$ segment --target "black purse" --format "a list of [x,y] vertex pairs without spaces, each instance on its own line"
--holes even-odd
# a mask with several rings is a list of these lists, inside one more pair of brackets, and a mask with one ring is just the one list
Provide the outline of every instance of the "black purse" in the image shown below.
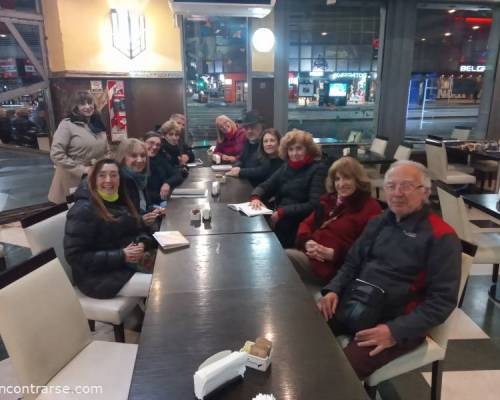
[[336,319],[343,329],[352,334],[362,330],[371,328],[377,325],[380,321],[384,304],[385,296],[386,292],[378,286],[356,278],[344,291],[341,297],[335,316]]
[[[355,334],[358,331],[371,328],[377,325],[380,321],[385,301],[386,293],[384,289],[374,284],[360,279],[355,279],[344,290],[339,299],[339,303],[335,315],[336,320],[347,333]],[[375,240],[382,228],[381,222],[374,232],[374,238],[367,249],[365,256],[365,260],[370,259]]]

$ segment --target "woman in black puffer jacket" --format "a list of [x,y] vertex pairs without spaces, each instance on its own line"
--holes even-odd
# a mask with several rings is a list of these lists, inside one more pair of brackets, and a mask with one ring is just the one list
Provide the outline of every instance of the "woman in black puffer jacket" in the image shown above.
[[65,230],[64,244],[65,256],[72,269],[76,286],[87,296],[103,299],[119,296],[147,297],[152,277],[142,269],[145,251],[154,246],[153,238],[147,234],[147,230],[125,191],[119,166],[114,160],[105,159],[97,162],[87,181],[83,181],[75,193],[75,203],[68,212]]
[[251,199],[251,206],[257,209],[262,206],[262,202],[274,196],[276,209],[271,216],[271,223],[277,236],[284,248],[293,248],[298,227],[301,221],[307,217],[320,203],[320,197],[324,192],[324,184],[326,176],[326,167],[320,162],[321,152],[319,145],[315,143],[311,134],[307,132],[294,129],[286,134],[281,141],[279,152],[280,156],[285,162],[273,175],[254,189]]

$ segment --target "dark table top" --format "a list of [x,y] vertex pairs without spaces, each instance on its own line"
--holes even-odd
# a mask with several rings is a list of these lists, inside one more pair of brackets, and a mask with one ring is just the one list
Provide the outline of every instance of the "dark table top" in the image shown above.
[[244,380],[228,386],[213,397],[219,399],[251,399],[259,393],[273,393],[277,399],[365,399],[367,395],[319,312],[310,293],[306,291],[273,233],[255,233],[236,235],[206,235],[190,237],[190,247],[158,255],[130,391],[129,399],[194,399],[193,373],[205,359],[222,350],[238,350],[247,341],[262,335],[273,341],[273,362],[265,373],[247,368]]
[[500,205],[499,207],[500,196],[497,194],[464,194],[462,196],[465,203],[482,211],[496,218],[500,218]]
[[[229,203],[239,203],[249,201],[250,196],[253,189],[249,182],[243,179],[228,177],[226,177],[226,183],[220,183],[220,194],[215,197],[211,196],[211,186],[212,182],[217,180],[215,175],[223,175],[225,172],[215,172],[209,167],[198,167],[190,169],[189,177],[182,183],[181,188],[190,187],[206,187],[208,190],[208,195],[207,199],[211,202]],[[168,203],[180,200],[187,200],[185,199],[171,199]]]
[[389,157],[379,155],[379,154],[367,151],[363,154],[356,154],[355,157],[361,164],[365,164],[366,165],[370,164],[374,165],[379,164],[390,164],[396,161],[392,158],[387,158]]
[[[201,235],[225,234],[240,233],[263,232],[270,232],[271,230],[268,224],[263,216],[248,217],[238,212],[231,209],[224,203],[213,202],[208,199],[182,199],[172,199],[168,204],[166,217],[163,220],[161,230],[175,230],[180,231],[184,236]],[[208,221],[191,222],[190,217],[191,209],[202,209],[208,204],[211,211],[211,219]]]

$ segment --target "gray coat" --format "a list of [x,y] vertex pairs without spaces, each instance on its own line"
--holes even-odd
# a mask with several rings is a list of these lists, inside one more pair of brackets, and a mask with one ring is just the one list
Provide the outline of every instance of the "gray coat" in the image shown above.
[[104,157],[109,151],[109,147],[105,131],[94,134],[85,123],[77,122],[72,122],[68,119],[63,119],[60,123],[54,135],[50,155],[55,167],[55,172],[48,196],[49,201],[59,204],[65,202],[70,189],[78,186],[84,171],[84,166],[90,164],[92,160],[97,160]]

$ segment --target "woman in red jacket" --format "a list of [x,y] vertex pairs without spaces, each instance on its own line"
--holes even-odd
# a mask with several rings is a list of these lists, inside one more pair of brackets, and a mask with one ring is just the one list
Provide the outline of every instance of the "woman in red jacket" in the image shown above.
[[323,285],[329,282],[343,263],[346,255],[355,240],[359,237],[368,221],[382,211],[378,202],[371,197],[371,187],[369,179],[361,164],[355,159],[351,157],[343,157],[332,164],[328,172],[326,183],[327,194],[323,195],[320,200],[320,206],[314,211],[300,224],[296,239],[297,249],[286,249],[287,254],[304,282],[315,285]]
[[244,144],[246,139],[245,130],[244,128],[238,126],[235,122],[225,115],[221,115],[216,118],[217,144],[214,153],[221,155],[221,160],[226,163],[233,163],[237,161],[242,153]]

